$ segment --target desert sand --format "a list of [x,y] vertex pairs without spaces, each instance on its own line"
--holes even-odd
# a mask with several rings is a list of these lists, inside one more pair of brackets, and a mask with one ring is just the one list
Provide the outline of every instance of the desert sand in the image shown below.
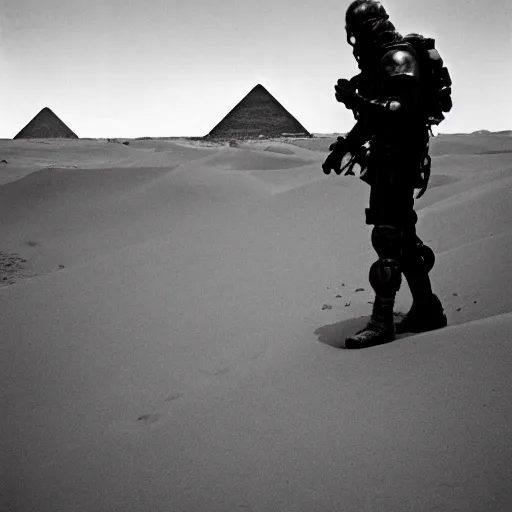
[[[344,350],[343,339],[368,321],[373,295],[366,276],[375,257],[363,216],[370,188],[355,177],[324,176],[320,168],[330,137],[220,144],[188,140],[130,140],[128,145],[98,140],[0,140],[0,230],[1,470],[3,486],[0,509],[19,512],[217,512],[512,511],[512,138],[508,133],[469,135],[441,135],[432,141],[433,171],[430,190],[417,202],[419,235],[435,250],[437,260],[431,278],[447,312],[449,327],[434,332],[403,336],[389,344],[361,350]],[[397,310],[406,311],[412,300],[404,283],[397,299]]]

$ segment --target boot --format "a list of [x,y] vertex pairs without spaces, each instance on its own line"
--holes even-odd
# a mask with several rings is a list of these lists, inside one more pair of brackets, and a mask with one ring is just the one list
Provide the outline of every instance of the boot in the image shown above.
[[400,318],[395,324],[395,329],[397,334],[409,332],[414,333],[424,332],[441,328],[447,326],[447,318],[444,313],[442,305],[439,299],[436,295],[432,294],[431,295],[420,299],[417,298],[413,300],[413,303],[408,313],[404,315],[396,315]]
[[393,314],[394,298],[387,298],[376,296],[371,317],[369,322],[364,328],[345,340],[345,347],[349,349],[360,348],[386,343],[394,340],[395,336],[395,330],[393,318]]

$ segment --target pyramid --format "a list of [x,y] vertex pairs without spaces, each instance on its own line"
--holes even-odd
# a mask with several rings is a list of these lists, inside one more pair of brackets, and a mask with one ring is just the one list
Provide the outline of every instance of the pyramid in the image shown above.
[[259,83],[211,130],[207,137],[216,138],[257,138],[261,135],[269,138],[282,136],[284,134],[302,134],[306,136],[310,136],[309,132]]
[[13,139],[44,138],[71,138],[76,139],[79,137],[72,131],[47,107],[41,110]]

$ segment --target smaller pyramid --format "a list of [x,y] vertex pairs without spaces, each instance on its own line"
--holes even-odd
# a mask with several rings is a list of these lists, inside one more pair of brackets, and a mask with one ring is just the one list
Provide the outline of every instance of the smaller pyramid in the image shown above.
[[261,135],[271,138],[279,137],[285,134],[301,134],[305,136],[310,136],[309,132],[259,83],[211,130],[207,137],[216,138],[257,138]]
[[69,138],[78,139],[77,135],[53,113],[51,109],[45,106],[13,139],[46,138]]

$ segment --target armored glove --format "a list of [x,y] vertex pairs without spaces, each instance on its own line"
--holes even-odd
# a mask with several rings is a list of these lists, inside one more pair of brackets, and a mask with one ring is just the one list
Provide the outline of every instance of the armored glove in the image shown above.
[[333,170],[337,175],[341,174],[341,167],[342,161],[348,150],[346,139],[342,137],[338,137],[336,141],[330,145],[329,149],[331,152],[327,157],[322,166],[323,172],[328,175]]
[[335,87],[335,97],[338,102],[344,103],[347,108],[352,108],[354,101],[355,91],[351,83],[346,79],[339,79]]
[[346,79],[339,79],[335,87],[335,97],[338,102],[344,103],[347,109],[353,110],[357,110],[362,107],[364,103],[364,99],[357,93],[353,83]]

